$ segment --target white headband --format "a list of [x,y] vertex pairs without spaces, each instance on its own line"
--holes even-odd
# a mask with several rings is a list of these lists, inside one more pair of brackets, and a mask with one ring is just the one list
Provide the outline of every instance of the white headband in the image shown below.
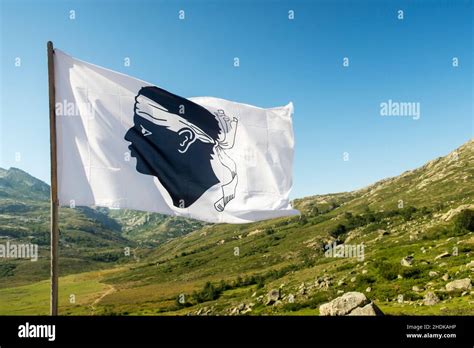
[[198,139],[205,143],[215,143],[215,141],[201,129],[177,114],[171,113],[161,105],[142,95],[136,96],[135,110],[136,114],[160,126],[164,126],[173,131],[178,132],[185,127],[192,129]]

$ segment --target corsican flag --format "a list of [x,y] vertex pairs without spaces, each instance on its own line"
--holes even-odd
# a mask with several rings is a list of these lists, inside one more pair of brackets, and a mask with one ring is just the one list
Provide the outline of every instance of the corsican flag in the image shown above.
[[290,205],[289,194],[292,184],[292,169],[294,142],[292,127],[293,107],[291,103],[286,106],[266,109],[211,97],[184,98],[140,80],[81,61],[55,49],[54,53],[59,204],[63,206],[99,206],[140,210],[193,218],[210,222],[243,223],[298,214]]

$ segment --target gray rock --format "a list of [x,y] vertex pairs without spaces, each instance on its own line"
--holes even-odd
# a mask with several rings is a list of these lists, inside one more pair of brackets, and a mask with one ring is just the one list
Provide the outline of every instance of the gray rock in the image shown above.
[[442,280],[447,281],[449,280],[449,274],[447,273],[442,276]]
[[431,292],[427,292],[424,297],[423,302],[424,305],[429,306],[437,304],[440,301],[438,297],[435,293]]
[[471,289],[471,279],[467,278],[465,278],[463,279],[455,280],[451,282],[446,284],[446,289],[447,291],[462,290],[467,290]]
[[269,291],[267,295],[267,300],[265,303],[265,305],[270,305],[274,303],[280,299],[280,293],[279,289],[273,289]]
[[438,276],[438,272],[434,271],[430,271],[429,274],[430,277],[434,277]]
[[346,315],[354,309],[365,305],[369,302],[364,294],[359,292],[349,292],[327,303],[323,304],[319,307],[320,315],[325,316],[339,316]]
[[294,303],[295,299],[295,296],[293,294],[289,294],[288,297],[288,303]]
[[362,307],[358,307],[351,311],[348,315],[351,316],[382,316],[384,315],[382,311],[372,302]]
[[413,256],[407,256],[403,258],[402,257],[400,264],[401,262],[401,265],[405,267],[408,267],[412,266],[414,258]]

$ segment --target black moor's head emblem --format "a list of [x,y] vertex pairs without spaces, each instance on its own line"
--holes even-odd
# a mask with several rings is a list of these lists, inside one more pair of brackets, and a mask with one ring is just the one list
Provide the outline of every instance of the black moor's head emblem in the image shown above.
[[[157,87],[143,87],[135,98],[134,117],[134,126],[128,130],[124,139],[130,142],[131,156],[135,157],[137,161],[136,169],[139,173],[155,176],[171,196],[174,206],[181,208],[189,207],[211,187],[220,183],[222,190],[222,196],[218,198],[214,204],[216,210],[223,211],[227,203],[234,198],[237,181],[236,164],[224,151],[233,147],[237,126],[237,119],[228,117],[222,109],[213,113],[201,106],[187,99],[177,96]],[[210,161],[216,159],[224,167],[227,174],[224,183],[214,171]]]

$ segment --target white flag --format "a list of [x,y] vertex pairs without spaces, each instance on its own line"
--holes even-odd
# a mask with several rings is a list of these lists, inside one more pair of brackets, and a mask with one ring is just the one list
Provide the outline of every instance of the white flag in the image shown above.
[[289,195],[292,184],[292,169],[294,142],[292,123],[293,105],[268,109],[261,108],[211,97],[183,98],[140,80],[78,60],[56,49],[54,55],[58,166],[58,180],[59,202],[62,206],[100,206],[148,211],[193,218],[210,222],[244,223],[299,214],[290,206]]

